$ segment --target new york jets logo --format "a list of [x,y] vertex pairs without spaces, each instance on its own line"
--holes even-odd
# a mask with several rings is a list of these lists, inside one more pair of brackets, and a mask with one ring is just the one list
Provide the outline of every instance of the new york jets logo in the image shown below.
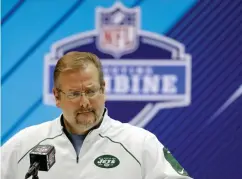
[[179,174],[185,176],[189,176],[189,175],[179,163],[173,156],[167,148],[163,148],[163,150],[165,158],[170,164],[175,171]]
[[99,167],[102,168],[113,168],[119,165],[120,163],[119,159],[114,156],[110,155],[104,155],[100,156],[94,160],[94,164]]

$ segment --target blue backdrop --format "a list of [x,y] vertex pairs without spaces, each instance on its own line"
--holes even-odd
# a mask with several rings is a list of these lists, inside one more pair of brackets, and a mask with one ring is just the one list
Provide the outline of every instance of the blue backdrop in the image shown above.
[[[226,179],[239,179],[242,175],[242,128],[242,78],[241,9],[242,5],[240,0],[231,1],[227,0],[208,1],[182,0],[126,0],[118,1],[128,8],[140,7],[140,27],[131,23],[137,31],[134,43],[139,42],[139,46],[130,50],[127,45],[118,55],[114,49],[111,53],[97,48],[97,43],[99,36],[97,32],[96,15],[97,7],[109,8],[116,4],[114,0],[71,0],[31,0],[27,1],[11,0],[2,0],[2,71],[1,75],[2,91],[2,102],[1,139],[3,144],[14,134],[25,127],[53,119],[59,115],[61,111],[52,105],[51,98],[45,92],[46,83],[52,85],[46,76],[49,67],[54,64],[58,55],[58,50],[62,51],[59,55],[73,49],[95,51],[101,58],[106,70],[106,75],[110,75],[108,69],[115,60],[120,59],[120,63],[116,61],[111,67],[118,69],[121,65],[129,70],[133,66],[131,61],[140,60],[133,64],[134,67],[138,66],[141,70],[164,77],[164,74],[173,74],[178,81],[177,86],[178,93],[165,94],[161,92],[156,96],[150,93],[146,99],[142,93],[131,98],[127,95],[115,96],[109,95],[107,105],[111,115],[119,120],[143,127],[156,134],[160,141],[169,148],[174,155],[193,177],[197,178]],[[68,46],[67,39],[77,39],[84,34],[93,41],[87,44],[82,45],[83,36],[78,41],[78,45]],[[52,52],[54,43],[58,48]],[[181,69],[174,69],[179,65]],[[113,16],[113,12],[107,16]],[[70,45],[75,42],[71,40]]]

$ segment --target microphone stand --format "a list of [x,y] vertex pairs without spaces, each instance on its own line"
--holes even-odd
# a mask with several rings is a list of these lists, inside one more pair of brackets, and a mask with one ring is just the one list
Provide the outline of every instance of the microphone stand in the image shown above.
[[29,170],[25,176],[25,179],[29,178],[32,174],[32,179],[39,179],[38,174],[38,173],[40,166],[38,162],[35,162],[29,169]]
[[33,173],[32,179],[39,179],[38,174],[39,167],[35,168],[35,169]]

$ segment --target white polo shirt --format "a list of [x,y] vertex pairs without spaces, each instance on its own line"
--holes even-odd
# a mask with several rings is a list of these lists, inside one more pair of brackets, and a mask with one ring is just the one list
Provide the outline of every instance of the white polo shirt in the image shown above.
[[1,149],[2,157],[2,175],[3,179],[24,179],[25,175],[29,168],[30,162],[29,153],[35,146],[39,144],[43,145],[48,144],[54,146],[56,151],[56,162],[48,172],[39,171],[38,175],[40,179],[187,179],[191,177],[182,175],[182,170],[180,173],[174,170],[172,166],[166,159],[163,146],[153,134],[143,129],[111,119],[106,112],[100,126],[88,133],[84,140],[80,150],[79,155],[77,155],[73,145],[63,131],[63,127],[61,123],[60,117],[48,122],[38,125],[32,126],[22,130],[4,144]]

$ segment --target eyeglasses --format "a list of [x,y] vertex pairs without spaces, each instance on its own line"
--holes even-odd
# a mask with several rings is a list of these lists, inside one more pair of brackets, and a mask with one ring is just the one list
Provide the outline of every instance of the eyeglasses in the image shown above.
[[99,93],[102,88],[102,87],[94,89],[89,89],[84,92],[78,91],[73,91],[65,92],[58,88],[56,89],[61,92],[70,100],[79,100],[82,95],[83,95],[84,93],[87,98],[91,98],[95,96],[98,92]]

